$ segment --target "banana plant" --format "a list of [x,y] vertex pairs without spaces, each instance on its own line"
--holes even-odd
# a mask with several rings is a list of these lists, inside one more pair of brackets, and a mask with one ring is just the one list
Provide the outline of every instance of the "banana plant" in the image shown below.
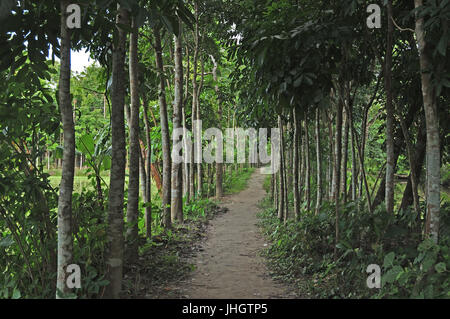
[[94,173],[88,176],[95,178],[95,182],[94,186],[96,187],[99,206],[103,208],[103,198],[102,183],[108,187],[107,183],[104,180],[101,175],[102,171],[109,170],[111,166],[111,153],[110,130],[105,128],[98,133],[95,137],[90,134],[83,134],[78,140],[76,144],[77,150],[85,156],[86,161],[90,168],[89,170]]

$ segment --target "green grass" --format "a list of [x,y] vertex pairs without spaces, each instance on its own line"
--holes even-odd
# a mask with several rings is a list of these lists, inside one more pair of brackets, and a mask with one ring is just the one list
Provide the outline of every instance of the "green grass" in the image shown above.
[[233,171],[230,177],[230,175],[226,175],[225,179],[224,188],[225,194],[228,195],[232,194],[237,193],[245,189],[246,189],[249,180],[251,176],[255,169],[256,168],[244,168],[241,170]]
[[[95,188],[88,176],[89,172],[87,172],[87,169],[82,170],[76,169],[74,179],[74,187],[73,191],[76,193],[81,193],[83,189],[90,190],[94,190]],[[49,171],[44,171],[50,175],[49,180],[52,187],[56,188],[59,187],[61,179],[61,169],[52,169]],[[158,195],[156,184],[152,180],[152,199],[159,201],[159,193]],[[110,171],[102,171],[101,176],[104,182],[109,186],[110,178]],[[125,190],[128,186],[128,175],[126,175],[125,180]],[[103,189],[105,186],[102,182]]]

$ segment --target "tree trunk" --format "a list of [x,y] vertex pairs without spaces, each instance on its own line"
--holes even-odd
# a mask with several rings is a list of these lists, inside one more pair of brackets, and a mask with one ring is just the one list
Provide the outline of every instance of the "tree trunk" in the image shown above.
[[337,102],[336,119],[336,137],[334,155],[335,153],[334,178],[333,185],[332,198],[335,203],[335,246],[334,253],[337,253],[336,247],[340,239],[340,230],[339,226],[340,214],[339,208],[340,198],[340,189],[341,167],[342,143],[342,123],[343,103],[348,103],[349,105],[348,94],[346,101],[344,101],[342,89],[347,93],[350,89],[349,87],[350,83],[348,81],[344,83],[343,87],[340,87],[341,91],[339,93],[341,97]]
[[342,144],[342,116],[343,104],[342,98],[339,98],[336,107],[336,129],[335,133],[334,154],[334,160],[335,158],[333,172],[332,193],[332,200],[335,201],[339,199],[340,179],[341,160]]
[[129,124],[129,180],[128,184],[127,219],[127,230],[126,234],[127,240],[127,256],[131,262],[137,261],[138,255],[138,224],[139,184],[139,160],[140,156],[139,133],[139,113],[140,101],[138,87],[139,89],[138,66],[138,27],[136,26],[135,17],[132,17],[132,33],[130,34],[129,55],[129,65],[130,87],[131,102]]
[[387,116],[386,121],[386,154],[387,158],[386,173],[385,195],[386,207],[387,212],[392,214],[394,207],[394,175],[395,171],[394,154],[394,110],[392,102],[392,88],[391,84],[392,78],[391,74],[392,64],[393,36],[392,9],[392,0],[387,0],[387,17],[388,21],[387,42],[385,65],[385,79],[386,101],[386,112]]
[[[184,93],[185,95],[182,110],[182,123],[184,135],[184,138],[188,138],[187,134],[186,121],[186,107],[188,99],[189,86],[190,72],[190,62],[189,47],[190,46],[186,45],[186,59],[187,61],[186,72],[185,78],[186,76],[185,89]],[[184,176],[183,191],[186,198],[186,202],[189,203],[191,198],[190,185],[190,158],[185,158],[184,165]],[[185,149],[187,149],[187,140],[185,140]],[[191,152],[192,154],[192,149]]]
[[112,135],[112,161],[110,177],[108,224],[108,229],[109,247],[107,255],[107,278],[110,283],[107,288],[105,297],[118,299],[121,289],[123,265],[123,248],[124,240],[123,236],[124,202],[124,191],[126,156],[125,140],[124,115],[125,76],[124,72],[125,56],[125,46],[127,35],[125,30],[120,28],[118,24],[128,25],[129,21],[127,9],[119,8],[116,19],[116,24],[118,28],[118,37],[113,48],[112,90],[111,121],[112,125],[111,129]]
[[[198,122],[201,118],[200,113],[200,105],[199,100],[201,91],[203,86],[204,76],[204,60],[205,59],[201,58],[201,78],[200,83],[198,87],[198,91],[196,95],[196,118]],[[203,177],[202,164],[202,160],[201,157],[197,164],[197,192],[200,199],[203,195],[202,193],[203,189]],[[199,149],[197,150],[198,154],[201,154],[202,150],[201,149],[202,145],[199,143],[198,145]],[[198,131],[198,139],[202,133],[199,126]]]
[[143,96],[143,110],[145,130],[146,141],[147,147],[145,163],[146,161],[146,170],[145,168],[146,173],[145,188],[146,192],[144,196],[144,200],[147,206],[145,208],[145,215],[146,237],[147,239],[151,239],[151,221],[152,223],[151,214],[151,178],[152,174],[151,151],[151,130],[149,118],[147,109],[149,106],[145,94]]
[[58,291],[65,295],[70,291],[66,284],[67,273],[66,268],[71,263],[73,250],[72,227],[72,195],[74,178],[75,158],[75,135],[74,124],[72,114],[72,108],[70,90],[71,62],[71,34],[66,24],[67,15],[66,8],[69,3],[68,1],[60,1],[61,15],[61,59],[59,85],[59,104],[62,120],[64,140],[63,153],[62,176],[60,186],[60,192],[58,200],[58,236],[57,279],[57,289],[56,298],[65,298]]
[[333,167],[334,166],[334,162],[333,133],[333,128],[332,117],[331,115],[328,119],[329,149],[328,165],[327,170],[328,192],[327,190],[328,198],[330,201],[333,195],[333,185],[332,183],[334,179],[333,173],[334,175],[335,171]]
[[404,136],[407,149],[408,158],[410,166],[410,177],[412,189],[413,197],[414,209],[416,214],[419,215],[420,213],[419,199],[418,195],[417,184],[417,176],[415,166],[416,161],[415,159],[413,150],[414,148],[413,142],[411,141],[408,128],[407,128],[403,118],[400,115],[400,122],[402,130]]
[[294,108],[292,113],[293,115],[294,128],[293,153],[293,184],[294,206],[294,215],[296,219],[299,219],[300,213],[300,205],[299,182],[299,139],[301,138],[300,131],[301,129],[299,124],[298,115],[298,111]]
[[306,114],[304,124],[305,122],[305,134],[306,162],[305,183],[305,192],[307,205],[307,209],[309,212],[311,205],[311,193],[310,189],[311,181],[311,167],[309,149],[309,133],[307,121],[307,116]]
[[317,186],[315,214],[318,215],[320,208],[322,200],[322,189],[321,168],[321,157],[320,136],[320,111],[318,107],[317,107],[316,111],[315,128],[316,145],[317,177]]
[[[303,129],[302,120],[301,120],[297,118],[299,127],[298,126],[299,131],[301,147],[300,153],[301,163],[299,177],[299,202],[300,206],[303,200],[303,193],[305,178],[305,174],[306,168],[305,170],[306,165],[305,146],[305,137],[303,133]],[[301,209],[300,207],[300,211],[301,213]]]
[[[415,173],[416,181],[416,186],[418,187],[420,180],[420,173],[422,169],[425,157],[426,147],[426,131],[424,121],[421,121],[419,126],[415,148],[415,152],[413,157],[415,161],[413,163],[414,167],[411,171],[414,169]],[[414,197],[412,184],[411,173],[404,191],[401,204],[400,206],[400,210],[405,210],[414,203]],[[417,215],[419,221],[420,219],[421,215]]]
[[159,84],[159,99],[162,143],[163,162],[162,191],[163,195],[162,202],[162,217],[163,225],[167,228],[171,228],[171,210],[170,206],[171,202],[171,164],[170,141],[170,137],[168,121],[167,105],[165,91],[165,79],[163,67],[162,50],[161,44],[160,29],[158,28],[154,28],[155,47],[156,63],[156,68],[160,79]]
[[[350,131],[351,139],[351,144],[352,150],[351,148],[352,156],[351,179],[351,197],[352,201],[356,201],[357,181],[357,174],[356,167],[357,169],[356,152],[356,143],[355,136]],[[349,116],[349,120],[351,119],[352,115],[350,113]],[[350,107],[350,112],[352,112],[352,110]],[[350,121],[350,126],[351,124],[352,126],[351,121]]]
[[[427,141],[426,146],[426,197],[427,201],[426,216],[426,223],[425,234],[430,237],[436,242],[438,242],[439,234],[440,189],[440,148],[439,121],[436,100],[434,96],[435,94],[431,80],[430,70],[432,69],[432,62],[426,50],[427,43],[425,39],[424,18],[419,18],[416,11],[416,22],[415,31],[419,49],[419,58],[421,74],[421,79],[423,100],[426,122]],[[414,0],[416,10],[423,5],[423,0]]]
[[[215,90],[218,106],[218,128],[222,130],[222,105],[217,75],[217,63],[212,55],[211,54],[211,59],[213,63],[214,67],[213,68],[213,79],[215,83]],[[216,163],[216,198],[220,198],[223,197],[223,164],[221,163]]]
[[[180,33],[178,36],[174,36],[175,48],[174,60],[175,64],[174,88],[175,92],[173,106],[173,130],[181,128],[183,101],[183,74],[181,32],[181,21],[179,18],[180,29]],[[176,221],[183,222],[182,192],[182,163],[172,162],[171,209],[171,218],[172,222]],[[180,141],[179,136],[174,134],[173,146]]]
[[280,221],[283,220],[285,208],[286,202],[285,204],[284,187],[285,182],[284,177],[284,156],[283,133],[283,129],[282,120],[280,115],[278,115],[278,126],[280,130],[280,146],[279,144],[280,150],[280,157],[279,178],[279,186],[278,199],[279,203],[278,208],[278,218]]
[[343,198],[343,202],[346,203],[347,201],[347,171],[348,153],[349,131],[349,124],[347,112],[345,112],[344,115],[344,135],[343,142],[342,157],[341,178],[341,186]]
[[[199,40],[198,11],[198,3],[196,0],[194,3],[194,11],[195,21],[194,42],[193,67],[192,90],[192,108],[191,115],[192,131],[194,134],[194,121],[198,119],[197,112],[197,105],[198,97],[197,99],[198,90],[197,75],[199,48]],[[196,198],[195,187],[195,155],[198,150],[196,148],[194,144],[191,154],[190,169],[190,180],[189,184],[191,197]]]

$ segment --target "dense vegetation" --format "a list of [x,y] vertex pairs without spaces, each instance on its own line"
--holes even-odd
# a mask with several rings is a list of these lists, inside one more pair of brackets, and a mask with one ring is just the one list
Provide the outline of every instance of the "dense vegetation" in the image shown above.
[[[80,27],[70,28],[69,0],[3,0],[0,4],[0,292],[1,298],[91,298],[124,296],[124,265],[133,265],[163,238],[170,238],[190,220],[205,216],[214,207],[212,200],[243,189],[256,163],[209,163],[197,161],[198,149],[183,154],[187,163],[173,161],[175,145],[183,140],[172,133],[180,129],[195,133],[194,121],[201,120],[204,133],[208,128],[278,128],[282,134],[278,145],[268,143],[272,153],[279,147],[280,169],[268,177],[266,184],[268,195],[262,206],[261,224],[272,244],[266,253],[275,273],[287,281],[297,283],[302,292],[315,297],[448,298],[450,289],[449,142],[450,67],[448,22],[450,18],[449,0],[382,1],[380,28],[369,28],[367,22],[369,1],[357,0],[328,1],[292,0],[230,0],[80,1]],[[79,74],[71,71],[72,51],[87,51],[96,62]],[[382,289],[368,289],[366,267],[372,263],[382,266]],[[66,284],[71,263],[82,267],[81,289],[71,289]],[[156,278],[165,269],[153,269]],[[245,156],[252,157],[248,145]]]

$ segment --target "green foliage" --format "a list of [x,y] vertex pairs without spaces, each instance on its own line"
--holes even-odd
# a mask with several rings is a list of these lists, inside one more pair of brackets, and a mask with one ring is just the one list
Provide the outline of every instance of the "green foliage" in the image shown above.
[[[444,232],[438,245],[427,239],[422,241],[416,216],[410,210],[396,215],[387,214],[380,206],[371,214],[364,210],[364,204],[351,202],[342,209],[340,222],[341,238],[336,246],[338,255],[334,255],[335,238],[334,233],[334,206],[325,203],[318,215],[306,211],[302,213],[300,221],[289,220],[286,224],[280,223],[273,209],[268,207],[266,201],[266,209],[261,214],[263,230],[272,243],[266,252],[272,266],[278,275],[287,281],[296,278],[308,278],[309,286],[303,288],[315,297],[336,298],[448,298],[450,282],[448,271],[450,266],[449,237]],[[366,269],[369,264],[377,264],[382,266],[382,288],[379,290],[367,288],[366,283],[367,276]],[[442,230],[449,228],[449,212],[447,208],[442,211]]]
[[194,220],[195,221],[201,219],[205,219],[207,216],[208,212],[212,211],[212,207],[217,206],[214,202],[209,199],[196,199],[196,200],[189,203],[184,203],[183,207],[183,211],[186,219]]
[[234,170],[229,174],[225,174],[223,183],[224,187],[225,194],[231,194],[239,192],[243,190],[247,187],[248,180],[254,171],[254,168],[250,168],[244,167],[241,171],[241,169]]

